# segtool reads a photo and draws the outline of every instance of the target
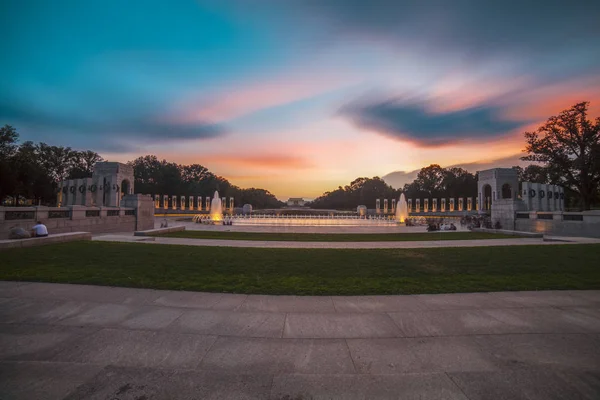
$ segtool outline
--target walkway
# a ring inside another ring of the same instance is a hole
[[[596,243],[600,243],[600,239],[567,237],[556,237],[551,241],[545,241],[540,238],[512,238],[508,236],[504,239],[463,240],[427,241],[401,241],[393,242],[389,241],[371,242],[310,242],[276,241],[235,240],[213,239],[198,239],[163,237],[135,237],[130,233],[128,234],[109,234],[94,236],[92,240],[99,241],[124,242],[134,242],[158,244],[201,246],[236,247],[273,248],[317,248],[340,249],[401,249],[424,248],[453,247],[511,246],[520,245],[544,245]]]
[[[56,284],[0,282],[0,394],[8,399],[213,399],[518,399],[596,399],[600,397],[600,291],[566,291],[362,297],[310,297],[245,295],[164,291]]]

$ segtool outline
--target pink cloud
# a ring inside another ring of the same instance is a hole
[[[262,110],[317,96],[342,87],[349,83],[348,76],[320,74],[315,76],[309,75],[292,76],[228,88],[220,92],[204,95],[184,101],[175,114],[175,122],[185,124],[209,121],[215,123],[221,122]]]

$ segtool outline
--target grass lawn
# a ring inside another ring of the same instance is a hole
[[[325,295],[397,294],[557,289],[600,289],[600,245],[573,245],[501,247],[355,250],[323,249],[277,249],[206,247],[128,243],[88,242],[67,243],[33,248],[11,249],[0,253],[0,280],[40,281],[199,291],[274,294]]]
[[[311,233],[285,233],[263,232],[237,232],[215,231],[199,231],[185,231],[173,232],[160,236],[181,238],[204,239],[243,240],[268,241],[290,241],[313,242],[369,242],[392,241],[415,241],[448,240],[463,240],[513,238],[518,236],[509,236],[501,234],[496,234],[480,232],[430,232],[408,233],[391,233],[355,234],[349,233],[345,234]]]

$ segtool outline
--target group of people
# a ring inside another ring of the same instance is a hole
[[[37,221],[36,226],[35,224],[29,232],[23,228],[19,226],[14,226],[10,229],[9,234],[9,239],[22,239],[36,237],[48,237],[48,229],[41,221]]]
[[[453,224],[455,223],[446,224],[442,223],[442,224],[438,223],[428,224],[427,230],[428,232],[435,231],[457,231],[457,227]]]

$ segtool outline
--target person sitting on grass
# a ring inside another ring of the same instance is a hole
[[[41,221],[37,221],[36,225],[32,228],[32,237],[46,237],[48,236],[48,232],[47,228]]]

